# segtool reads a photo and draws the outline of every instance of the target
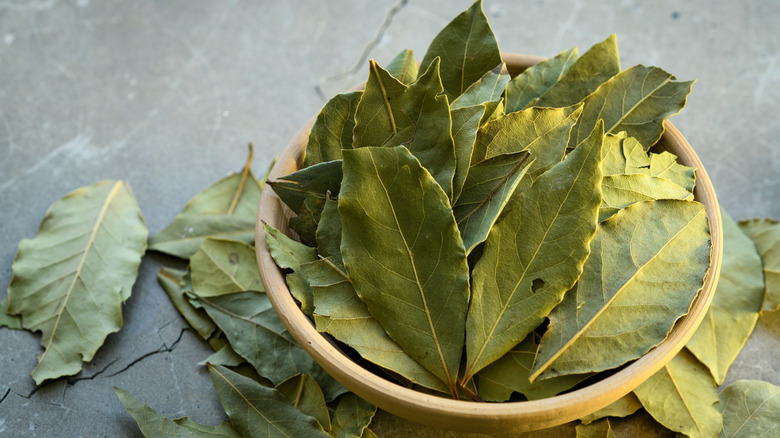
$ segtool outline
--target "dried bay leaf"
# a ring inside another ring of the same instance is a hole
[[[187,271],[182,271],[170,268],[162,267],[156,276],[171,301],[185,320],[199,335],[204,340],[208,340],[215,332],[216,326],[203,309],[195,308],[185,296],[184,290],[188,275]]]
[[[615,214],[619,210],[637,202],[651,200],[668,199],[693,200],[693,194],[684,188],[665,178],[649,176],[642,174],[620,174],[605,176],[602,181],[603,201],[599,211],[599,218],[600,222]]]
[[[346,390],[321,368],[295,341],[282,324],[265,294],[250,291],[199,299],[203,306],[211,317],[227,337],[233,349],[253,366],[261,376],[277,384],[298,373],[310,373],[320,385],[328,400],[332,400]]]
[[[34,239],[21,241],[13,265],[13,277],[8,289],[8,313],[21,316],[24,329],[42,332],[41,344],[45,350],[38,358],[38,364],[31,374],[37,385],[46,380],[79,373],[83,361],[90,361],[108,334],[118,331],[122,327],[121,304],[129,298],[146,245],[148,230],[129,185],[121,181],[103,181],[76,190],[52,204],[42,222]]]
[[[327,258],[337,265],[343,266],[340,248],[342,229],[341,218],[338,211],[338,201],[329,198],[326,202],[322,212],[320,221],[317,228],[316,233],[317,251],[320,256]]]
[[[580,419],[583,424],[588,424],[597,420],[608,417],[626,417],[633,414],[642,408],[642,404],[634,393],[630,392],[616,401],[605,407]]]
[[[772,312],[780,310],[780,224],[772,219],[751,219],[753,220],[740,221],[739,226],[754,242],[762,258],[765,286],[765,290],[761,308],[761,312]]]
[[[198,297],[210,297],[243,291],[250,291],[264,292],[257,265],[254,247],[239,241],[210,238],[205,239],[198,251],[192,256],[190,264],[192,287]]]
[[[581,101],[593,92],[602,84],[620,72],[620,64],[615,34],[612,34],[603,41],[596,44],[573,62],[564,75],[543,94],[529,103],[526,107],[538,106],[543,107],[563,107],[572,105]],[[611,130],[605,129],[606,133]]]
[[[601,152],[603,132],[600,124],[594,130],[591,136],[562,161],[540,176],[520,198],[510,212],[494,226],[485,243],[484,251],[472,274],[472,295],[467,322],[466,350],[468,367],[463,380],[467,381],[476,373],[508,352],[540,324],[546,316],[563,298],[563,294],[573,286],[582,271],[582,266],[589,254],[589,243],[596,230],[598,207],[601,203]]]
[[[659,153],[646,153],[643,147],[634,137],[629,137],[625,130],[619,133],[605,136],[604,156],[602,167],[605,176],[610,175],[629,174],[627,175],[639,174],[668,179],[692,193],[695,185],[695,169],[678,163],[677,156],[666,151]]]
[[[219,399],[234,428],[245,438],[276,437],[328,437],[319,422],[314,418],[301,412],[290,403],[285,396],[275,389],[266,387],[250,379],[219,365],[209,366],[210,374]]]
[[[318,331],[327,333],[356,350],[363,358],[391,371],[400,374],[413,383],[441,392],[447,393],[448,389],[445,384],[410,357],[385,331],[379,322],[371,316],[366,306],[359,298],[351,282],[344,272],[326,260],[318,260],[301,266],[303,273],[312,286],[315,311],[313,317]]]
[[[756,324],[763,296],[764,286],[761,258],[752,240],[740,230],[738,226],[722,208],[721,213],[723,225],[723,258],[720,276],[712,304],[703,321],[686,346],[702,363],[708,367],[716,383],[720,386],[725,379],[727,370],[747,341]]]
[[[407,143],[412,140],[414,128],[412,120],[405,112],[401,104],[401,98],[405,93],[408,87],[394,77],[374,61],[370,60],[369,74],[363,94],[357,106],[355,117],[355,126],[353,130],[353,148],[372,146],[394,145]]]
[[[311,165],[273,181],[267,182],[283,202],[295,213],[299,213],[308,197],[312,196],[325,199],[329,196],[338,196],[342,177],[341,160],[334,160]]]
[[[480,105],[487,102],[497,102],[501,99],[504,89],[511,78],[510,77],[503,62],[491,70],[487,72],[478,80],[472,84],[458,97],[451,103],[450,108],[452,110],[471,106]]]
[[[251,169],[253,150],[250,144],[249,157],[241,173],[233,173],[203,190],[190,200],[170,224],[149,239],[149,249],[186,259],[195,253],[206,236],[236,239],[253,244],[256,212],[260,200],[263,183],[257,180]]]
[[[576,438],[615,438],[616,436],[612,429],[611,424],[608,418],[605,418],[588,424],[581,424],[576,426]]]
[[[352,393],[347,393],[342,397],[337,406],[333,416],[333,425],[331,433],[332,437],[345,438],[361,438],[367,428],[370,424],[377,410],[376,406],[369,403]]]
[[[718,437],[730,438],[743,437],[748,438],[777,436],[780,425],[780,387],[767,382],[755,380],[740,380],[726,387],[720,394],[720,402],[715,405],[723,417],[723,427]]]
[[[185,417],[174,420],[170,420],[152,409],[126,390],[114,387],[115,392],[120,401],[127,411],[135,420],[141,432],[145,437],[164,438],[178,438],[182,437],[201,438],[241,438],[238,432],[227,421],[218,426],[203,425],[194,422]]]
[[[554,57],[546,59],[529,68],[510,80],[506,87],[506,112],[510,113],[524,109],[533,100],[541,96],[551,87],[560,80],[579,56],[577,48],[573,48],[560,53]]]
[[[12,315],[7,313],[7,306],[8,302],[7,298],[0,302],[0,328],[5,327],[12,329],[22,329],[22,324],[20,316]]]
[[[454,394],[464,336],[466,310],[469,298],[469,274],[464,247],[446,194],[431,176],[405,147],[392,148],[363,148],[344,151],[344,178],[339,204],[343,227],[341,250],[347,273],[360,297],[391,338],[397,342],[410,356],[447,384]]]
[[[290,238],[267,224],[263,223],[263,228],[266,238],[267,246],[272,257],[277,265],[282,269],[293,270],[284,277],[292,295],[301,303],[301,310],[310,317],[313,311],[312,294],[311,287],[305,277],[298,273],[302,264],[311,262],[318,259],[315,248],[309,247]]]
[[[386,69],[388,72],[400,82],[406,85],[413,83],[417,79],[418,73],[418,67],[412,50],[406,49],[400,52],[387,64]]]
[[[316,231],[318,227],[322,212],[326,202],[331,197],[327,193],[325,197],[309,194],[305,199],[297,215],[289,220],[289,225],[292,230],[296,232],[302,242],[307,245],[312,246],[316,246],[317,242],[316,237]]]
[[[286,380],[274,388],[284,395],[294,407],[307,415],[314,417],[327,432],[331,429],[330,415],[322,391],[316,381],[309,374],[299,374]]]
[[[342,159],[341,150],[351,148],[357,105],[362,95],[362,91],[354,91],[338,94],[329,100],[320,111],[311,129],[305,151],[303,166],[308,167],[318,163],[338,160]]]
[[[529,152],[519,152],[519,153],[499,155],[478,163],[470,168],[461,193],[453,207],[453,211],[467,254],[477,245],[486,239],[495,222],[533,161],[529,159]]]
[[[247,363],[246,360],[233,350],[233,349],[228,342],[214,353],[210,355],[204,360],[198,363],[198,365],[205,366],[206,364],[219,365],[231,367],[235,367]]]
[[[684,106],[692,85],[693,81],[682,82],[674,81],[675,77],[659,68],[637,65],[615,75],[583,100],[583,112],[573,129],[569,142],[569,147],[574,147],[588,135],[598,120],[604,120],[605,132],[612,133],[626,131],[628,135],[637,139],[646,151],[656,143],[664,131],[663,122],[669,117],[678,113]]]
[[[483,74],[502,62],[501,56],[495,36],[482,9],[482,0],[476,0],[471,7],[457,16],[436,35],[430,44],[421,64],[421,70],[426,70],[433,62],[435,58],[440,57],[442,61],[442,84],[449,100],[452,101],[463,93],[470,85],[478,80]]]
[[[591,253],[576,286],[550,314],[550,326],[542,339],[531,379],[607,370],[639,357],[664,339],[676,320],[687,312],[693,299],[701,288],[710,262],[710,233],[708,220],[703,205],[695,201],[661,200],[638,202],[624,209],[600,224],[591,244]]]
[[[457,199],[460,194],[467,175],[478,130],[481,124],[481,120],[486,111],[487,105],[479,105],[451,110],[452,126],[452,134],[456,160],[456,167],[453,179],[453,199]]]
[[[645,409],[653,418],[667,428],[691,437],[715,437],[721,428],[722,420],[721,415],[713,405],[718,399],[717,389],[707,369],[692,356],[687,350],[683,349],[669,363],[634,390]]]

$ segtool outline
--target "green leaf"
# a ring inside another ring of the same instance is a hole
[[[511,113],[524,109],[533,100],[541,96],[562,78],[579,56],[577,48],[573,48],[560,53],[554,57],[546,59],[527,69],[508,82],[506,89],[506,112]]]
[[[479,105],[488,102],[499,102],[510,77],[503,62],[491,70],[486,72],[481,78],[470,86],[457,98],[451,103],[450,110]]]
[[[414,360],[394,341],[390,338],[378,321],[371,316],[365,304],[361,301],[348,277],[336,266],[325,260],[318,260],[301,266],[303,273],[312,286],[315,311],[313,317],[318,331],[327,333],[356,350],[363,358],[393,372],[400,374],[413,383],[442,392],[447,393],[448,389],[441,381]]]
[[[8,302],[7,298],[0,302],[0,328],[5,327],[17,330],[22,328],[22,324],[21,317],[13,315],[7,313],[7,306]]]
[[[417,79],[418,73],[418,67],[412,50],[406,49],[400,52],[388,63],[386,68],[389,73],[400,82],[406,85],[413,83]]]
[[[629,136],[635,137],[646,150],[656,143],[664,131],[663,122],[669,117],[678,113],[684,106],[693,82],[674,82],[675,77],[659,68],[637,65],[621,72],[610,79],[583,100],[583,112],[572,132],[569,142],[569,147],[574,147],[588,135],[598,120],[604,120],[605,132],[610,133],[626,131]]]
[[[656,177],[640,174],[620,174],[605,176],[602,181],[603,201],[598,213],[600,222],[615,214],[619,210],[640,201],[666,199],[693,200],[693,194],[684,188],[665,178]]]
[[[439,378],[454,392],[463,343],[466,310],[469,297],[468,284],[469,278],[465,250],[446,194],[408,150],[402,146],[393,148],[362,148],[344,152],[344,180],[339,205],[343,228],[341,250],[345,266],[359,296],[390,336],[413,358]]]
[[[233,349],[228,342],[214,353],[209,356],[204,360],[198,363],[198,365],[203,366],[208,364],[235,367],[246,363],[246,360],[233,350]]]
[[[327,194],[324,198],[318,195],[308,195],[305,199],[297,215],[289,220],[289,225],[292,230],[296,232],[302,242],[307,245],[312,246],[316,246],[316,231],[318,227],[322,212],[326,202],[330,198]]]
[[[462,94],[470,85],[478,80],[483,74],[502,62],[498,45],[492,30],[482,9],[482,1],[478,0],[468,9],[457,16],[434,37],[421,63],[421,70],[425,70],[433,63],[435,58],[440,57],[442,61],[442,84],[449,100],[453,100]]]
[[[538,106],[543,107],[563,107],[572,105],[581,101],[593,92],[602,84],[620,72],[620,64],[615,34],[612,34],[603,41],[594,45],[580,57],[574,61],[565,74],[546,91],[542,96],[531,101],[526,107]],[[611,130],[605,129],[606,133]]]
[[[606,417],[626,417],[633,414],[642,408],[642,404],[634,393],[631,392],[607,406],[580,419],[583,424],[587,424]]]
[[[747,438],[776,436],[780,425],[780,387],[767,382],[755,380],[740,380],[726,387],[720,394],[720,400],[716,407],[723,416],[723,427],[718,437],[729,438],[743,437]]]
[[[342,229],[341,218],[338,211],[338,201],[329,198],[326,202],[321,215],[321,218],[316,231],[317,251],[321,257],[328,258],[337,265],[343,265],[340,248]]]
[[[341,150],[351,148],[356,109],[362,95],[362,91],[354,91],[338,94],[329,100],[320,111],[311,129],[306,147],[303,166],[308,167],[318,163],[338,160],[342,159]]]
[[[453,199],[457,199],[460,194],[467,175],[476,139],[477,134],[481,121],[486,109],[486,105],[479,105],[452,110],[451,114],[452,122],[452,135],[456,159],[456,167],[453,179]]]
[[[396,145],[410,142],[414,135],[414,128],[412,118],[406,114],[402,105],[402,98],[408,87],[399,81],[375,62],[370,60],[369,74],[363,94],[357,106],[355,117],[355,126],[353,132],[353,148],[372,146]]]
[[[240,240],[250,244],[254,242],[254,232],[257,209],[261,196],[262,184],[251,171],[253,151],[250,144],[249,158],[241,173],[234,173],[220,180],[202,191],[192,198],[170,224],[149,239],[149,249],[186,259],[192,256],[206,237],[219,237]]]
[[[615,438],[616,436],[611,427],[611,424],[608,418],[605,418],[588,424],[581,424],[576,426],[576,438]]]
[[[154,438],[178,438],[182,437],[201,438],[242,438],[227,421],[218,426],[213,426],[198,424],[185,417],[174,420],[170,420],[155,411],[126,390],[114,387],[117,396],[127,411],[135,420],[141,432],[145,437]]]
[[[322,391],[316,381],[309,374],[300,374],[291,377],[278,385],[274,388],[286,397],[293,406],[305,414],[314,417],[327,432],[331,429],[330,415]]]
[[[772,219],[754,219],[746,221],[740,221],[739,226],[754,242],[762,258],[765,286],[765,290],[761,308],[761,312],[772,312],[780,310],[780,250],[780,224]]]
[[[723,258],[720,276],[712,304],[703,321],[686,346],[710,371],[717,384],[721,385],[725,379],[727,370],[747,341],[757,322],[763,296],[764,287],[761,258],[752,240],[743,233],[738,226],[722,208],[721,213],[723,225]]]
[[[164,267],[157,273],[157,278],[171,301],[185,320],[199,335],[204,340],[208,340],[216,330],[216,326],[203,309],[195,308],[184,295],[185,283],[189,281],[187,271],[176,270],[171,268]]]
[[[219,399],[233,426],[244,438],[289,437],[328,437],[316,419],[299,411],[276,389],[266,387],[250,379],[219,365],[209,366],[210,374]]]
[[[551,313],[549,327],[542,340],[531,379],[551,377],[571,373],[595,372],[610,369],[641,356],[664,339],[676,320],[687,312],[693,299],[701,288],[710,263],[710,233],[708,221],[703,205],[695,201],[662,200],[638,202],[624,209],[600,224],[591,244],[591,253],[577,285]]]
[[[683,350],[664,367],[634,390],[645,409],[653,418],[667,428],[691,437],[715,437],[721,428],[722,417],[712,404],[718,401],[717,389],[707,369],[685,350]]]
[[[347,393],[340,400],[333,417],[333,428],[331,435],[337,438],[360,438],[363,434],[365,430],[370,424],[376,412],[377,407],[365,401],[353,393]]]
[[[534,161],[528,160],[529,152],[519,152],[519,153],[500,155],[481,162],[470,168],[461,193],[453,207],[453,211],[467,254],[477,245],[484,241],[521,179]]]
[[[619,133],[605,136],[605,146],[602,167],[605,176],[610,175],[626,174],[630,175],[639,174],[668,179],[692,193],[695,185],[695,169],[678,163],[677,156],[665,151],[661,153],[646,153],[643,147],[634,137],[627,137],[625,130]]]
[[[334,380],[298,345],[287,331],[277,316],[265,294],[254,292],[240,292],[232,294],[200,299],[207,312],[228,338],[233,349],[253,366],[259,374],[277,384],[298,373],[310,373],[322,387],[327,399],[331,400],[346,390]]]
[[[258,269],[254,247],[240,241],[206,238],[197,252],[192,256],[190,266],[193,291],[200,297],[210,297],[243,291],[253,291],[264,292]]]
[[[108,334],[118,331],[122,327],[121,304],[129,298],[146,245],[148,230],[129,185],[121,181],[103,181],[76,190],[54,203],[47,212],[34,239],[21,241],[13,265],[13,276],[8,291],[8,313],[21,316],[24,329],[42,332],[41,344],[45,350],[38,358],[38,364],[31,374],[37,385],[46,380],[79,373],[83,361],[90,361]]]
[[[317,254],[315,249],[307,246],[290,238],[267,224],[263,223],[263,228],[266,238],[267,246],[272,257],[277,265],[282,269],[292,270],[294,272],[286,274],[286,281],[291,293],[301,304],[301,309],[306,315],[311,316],[313,308],[311,287],[305,277],[301,276],[299,271],[302,264],[311,262],[317,260]]]
[[[695,185],[695,169],[678,163],[676,156],[668,152],[663,152],[659,154],[653,153],[649,153],[650,163],[648,168],[639,168],[629,169],[629,173],[644,173],[651,176],[655,176],[669,179],[692,193]]]
[[[529,377],[538,346],[539,336],[532,332],[519,344],[511,349],[508,353],[479,372],[475,378],[479,395],[484,401],[501,402],[509,400],[514,391],[524,395],[529,400],[537,400],[551,397],[570,389],[591,376],[591,374],[563,376],[539,382],[530,383]]]
[[[335,160],[315,164],[307,167],[268,183],[283,202],[296,214],[300,213],[306,199],[311,196],[325,199],[329,196],[338,196],[342,177],[341,160]]]
[[[463,381],[467,381],[478,371],[507,353],[541,323],[548,313],[561,301],[563,294],[573,286],[582,271],[582,266],[589,253],[589,243],[595,233],[598,207],[601,202],[601,152],[603,133],[598,125],[591,136],[561,162],[538,178],[507,215],[494,226],[485,243],[483,255],[474,268],[472,276],[472,296],[468,314],[466,347],[468,367]]]

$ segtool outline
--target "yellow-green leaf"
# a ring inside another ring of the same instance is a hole
[[[196,253],[192,256],[190,265],[192,286],[195,293],[201,297],[210,297],[243,291],[253,291],[264,292],[257,265],[254,247],[240,241],[206,238]]]
[[[330,415],[322,391],[316,381],[308,374],[298,374],[276,385],[275,389],[284,395],[293,406],[305,414],[314,417],[327,432],[331,429]]]
[[[506,69],[505,64],[501,63],[493,69],[487,72],[478,80],[472,84],[457,98],[451,104],[451,110],[478,105],[488,102],[496,102],[500,100],[507,83],[511,79]]]
[[[746,221],[741,221],[738,226],[753,240],[762,258],[765,286],[765,290],[761,308],[761,312],[771,312],[780,310],[780,224],[772,219],[754,219]]]
[[[216,326],[206,313],[202,308],[195,308],[185,296],[184,293],[185,286],[191,288],[191,284],[186,286],[185,283],[190,281],[188,272],[176,270],[171,268],[164,267],[157,273],[157,278],[171,301],[190,326],[200,335],[203,340],[208,340],[216,330]]]
[[[721,213],[723,225],[723,258],[720,276],[712,304],[703,321],[686,346],[702,363],[708,367],[715,381],[719,385],[724,382],[727,370],[747,341],[757,322],[763,296],[764,286],[761,258],[752,240],[743,233],[738,226],[722,208]]]
[[[577,48],[573,48],[560,53],[554,57],[546,59],[529,68],[510,80],[506,87],[506,112],[510,113],[524,109],[533,100],[541,96],[551,87],[562,78],[579,56]]]
[[[118,331],[122,325],[121,304],[129,298],[141,259],[146,248],[147,228],[130,187],[122,181],[103,181],[74,191],[53,204],[42,221],[35,239],[21,241],[13,265],[13,276],[8,291],[8,313],[21,316],[24,329],[42,332],[41,345],[45,348],[32,375],[37,384],[49,379],[75,374],[81,370],[82,361],[90,361],[108,334]]]
[[[406,49],[398,53],[386,66],[387,71],[400,82],[406,85],[413,83],[417,79],[418,71],[418,67],[412,50]]]
[[[754,380],[740,380],[726,387],[720,394],[720,400],[716,407],[723,416],[723,428],[718,436],[724,438],[736,438],[771,437],[780,435],[780,387],[767,382]]]
[[[583,264],[589,253],[589,243],[596,229],[598,207],[601,203],[601,152],[603,133],[599,125],[589,138],[563,160],[539,177],[506,216],[494,226],[485,243],[485,249],[472,274],[472,296],[468,314],[466,347],[468,367],[464,378],[467,382],[474,374],[509,351],[535,329],[561,300],[564,293],[572,287],[581,273]]]
[[[615,438],[616,436],[611,427],[611,424],[608,418],[606,418],[587,424],[581,424],[576,426],[576,438]]]
[[[388,334],[413,358],[439,378],[454,392],[463,344],[466,310],[469,297],[468,284],[469,278],[465,250],[446,194],[429,173],[404,146],[392,148],[362,148],[344,151],[344,177],[339,205],[343,228],[341,251],[347,273],[360,297]]]
[[[580,419],[583,424],[587,424],[606,417],[626,417],[633,414],[642,408],[642,404],[633,392],[628,393],[628,394],[607,406],[599,410]],[[543,381],[543,383],[548,381]]]
[[[330,434],[335,438],[361,438],[364,432],[371,422],[377,410],[376,406],[369,403],[352,393],[347,393],[341,398],[333,416],[333,429]]]
[[[6,327],[10,329],[22,329],[21,317],[13,315],[7,313],[7,298],[0,303],[0,327]]]
[[[481,123],[481,120],[486,111],[487,105],[480,105],[456,109],[451,112],[452,124],[452,134],[456,160],[456,167],[453,179],[453,199],[457,199],[460,194],[467,175],[476,139],[477,133]]]
[[[321,257],[328,258],[337,265],[343,265],[340,248],[342,229],[341,219],[338,210],[338,200],[328,199],[324,205],[319,224],[316,231],[317,251]]]
[[[684,349],[672,359],[669,363],[634,390],[645,409],[653,418],[667,428],[693,438],[711,438],[717,436],[721,428],[722,420],[721,413],[712,405],[718,401],[717,389],[707,369]]]
[[[345,93],[338,94],[329,100],[320,111],[311,129],[305,151],[303,166],[307,167],[319,163],[342,159],[341,150],[351,148],[357,105],[362,95],[362,91],[353,91]]]
[[[301,304],[301,310],[307,315],[311,316],[313,309],[311,287],[305,277],[298,273],[302,264],[311,262],[317,260],[317,254],[315,249],[307,246],[290,238],[267,224],[263,223],[263,228],[266,238],[267,246],[272,257],[277,265],[282,269],[292,270],[292,272],[288,272],[285,278],[287,284],[292,294]]]
[[[542,340],[532,375],[532,379],[607,370],[639,357],[664,339],[676,320],[687,312],[693,299],[701,288],[710,262],[710,233],[708,219],[703,205],[694,201],[660,200],[638,202],[624,209],[600,224],[591,244],[591,253],[577,285],[550,314],[550,325]]]
[[[640,174],[619,174],[604,176],[602,183],[603,201],[599,211],[599,221],[603,221],[621,209],[639,201],[666,199],[693,200],[693,194],[684,188],[665,178],[656,177]]]

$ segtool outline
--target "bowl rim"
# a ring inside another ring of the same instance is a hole
[[[292,214],[272,190],[264,190],[259,205],[256,226],[256,256],[266,293],[283,324],[301,346],[333,377],[354,393],[384,410],[411,421],[435,427],[466,432],[496,433],[529,431],[551,427],[575,420],[604,407],[624,396],[668,363],[682,348],[702,321],[710,306],[719,277],[723,252],[722,223],[718,201],[710,179],[701,161],[681,133],[667,120],[660,142],[666,147],[672,145],[679,162],[696,169],[695,199],[704,204],[711,231],[711,261],[702,288],[694,299],[687,314],[677,320],[666,339],[644,355],[603,379],[577,390],[541,400],[497,403],[482,403],[449,399],[416,391],[384,379],[363,368],[346,356],[315,329],[313,322],[303,314],[290,293],[281,271],[275,264],[268,251],[262,225],[266,223],[288,235],[289,229],[286,218]],[[269,179],[277,178],[300,168],[309,133],[316,115],[288,143],[270,172]],[[501,53],[510,73],[516,74],[541,61],[541,57],[512,53]]]

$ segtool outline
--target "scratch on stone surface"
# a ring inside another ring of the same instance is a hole
[[[394,17],[407,5],[409,0],[399,0],[394,6],[389,9],[374,38],[365,46],[356,63],[350,70],[328,77],[321,78],[315,86],[315,90],[323,101],[329,100],[322,89],[322,85],[331,81],[347,78],[356,74],[365,64],[371,51],[379,44],[386,33]]]

